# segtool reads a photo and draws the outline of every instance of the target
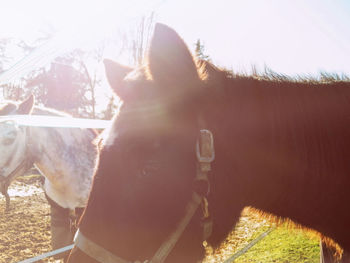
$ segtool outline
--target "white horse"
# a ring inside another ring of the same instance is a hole
[[[22,174],[34,165],[45,177],[44,189],[48,198],[50,204],[57,204],[57,209],[73,210],[80,207],[84,207],[87,203],[93,176],[98,157],[98,151],[97,147],[93,142],[96,136],[96,132],[91,129],[67,128],[57,128],[22,126],[18,126],[14,121],[2,121],[0,125],[0,190],[6,197],[7,208],[9,204],[9,197],[7,194],[7,188],[13,179]],[[69,116],[48,108],[33,106],[35,98],[31,97],[21,103],[7,102],[0,106],[0,115],[28,114],[41,115]],[[55,235],[52,227],[52,235]],[[53,245],[55,247],[63,244]]]

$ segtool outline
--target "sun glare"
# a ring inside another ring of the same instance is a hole
[[[1,37],[16,37],[30,42],[39,36],[45,33],[51,33],[50,30],[55,32],[55,37],[54,39],[56,48],[69,48],[93,45],[98,41],[114,33],[119,28],[127,27],[129,23],[150,11],[156,1],[147,1],[147,3],[138,0],[124,1],[102,0],[87,1],[81,0],[69,1],[71,0],[57,0],[53,1],[39,0],[33,0],[29,1],[21,0],[8,1],[3,7],[0,19],[1,26]]]
[[[4,84],[15,81],[31,71],[47,65],[58,56],[77,48],[85,50],[91,50],[97,47],[103,40],[114,38],[118,30],[126,30],[141,17],[146,15],[151,12],[157,2],[156,0],[146,1],[135,0],[125,1],[101,0],[86,1],[84,0],[55,0],[51,1],[43,0],[15,0],[6,2],[2,7],[2,14],[0,17],[0,38],[16,38],[30,44],[41,38],[48,38],[40,47],[25,55],[21,49],[8,47],[7,54],[11,54],[11,62],[7,64],[5,62],[3,66],[6,71],[0,75],[0,84]]]

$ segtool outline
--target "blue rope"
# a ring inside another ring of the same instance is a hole
[[[74,246],[74,244],[71,245],[57,249],[53,251],[45,253],[35,257],[31,258],[18,262],[16,263],[31,263],[36,262],[42,259],[56,255],[67,251],[72,249]]]

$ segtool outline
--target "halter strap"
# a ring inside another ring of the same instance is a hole
[[[176,228],[167,239],[168,240],[164,241],[153,257],[151,261],[146,260],[144,263],[159,263],[163,262],[172,250],[175,245],[183,233],[185,229],[191,220],[198,208],[202,202],[202,197],[194,192],[190,201],[187,205],[186,210],[185,216],[181,219]],[[99,262],[104,263],[130,263],[130,261],[127,261],[112,253],[102,247],[86,237],[82,233],[79,228],[74,238],[74,242],[76,246],[86,254]]]
[[[171,234],[165,242],[163,242],[161,246],[155,254],[152,259],[150,263],[159,263],[163,262],[172,250],[175,245],[180,238],[180,237],[191,220],[200,204],[201,204],[202,200],[201,196],[195,192],[192,194],[192,198],[191,201],[187,204],[185,216],[181,219],[177,226],[175,231]]]
[[[96,260],[100,262],[107,263],[128,263],[128,262],[105,249],[89,239],[85,237],[79,229],[78,229],[75,235],[74,240],[75,245],[87,255]]]

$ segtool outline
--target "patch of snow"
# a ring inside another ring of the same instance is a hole
[[[19,184],[14,183],[9,187],[8,191],[8,195],[9,193],[10,197],[22,197],[31,196],[37,194],[43,193],[43,189],[37,186],[33,185],[29,185]]]

